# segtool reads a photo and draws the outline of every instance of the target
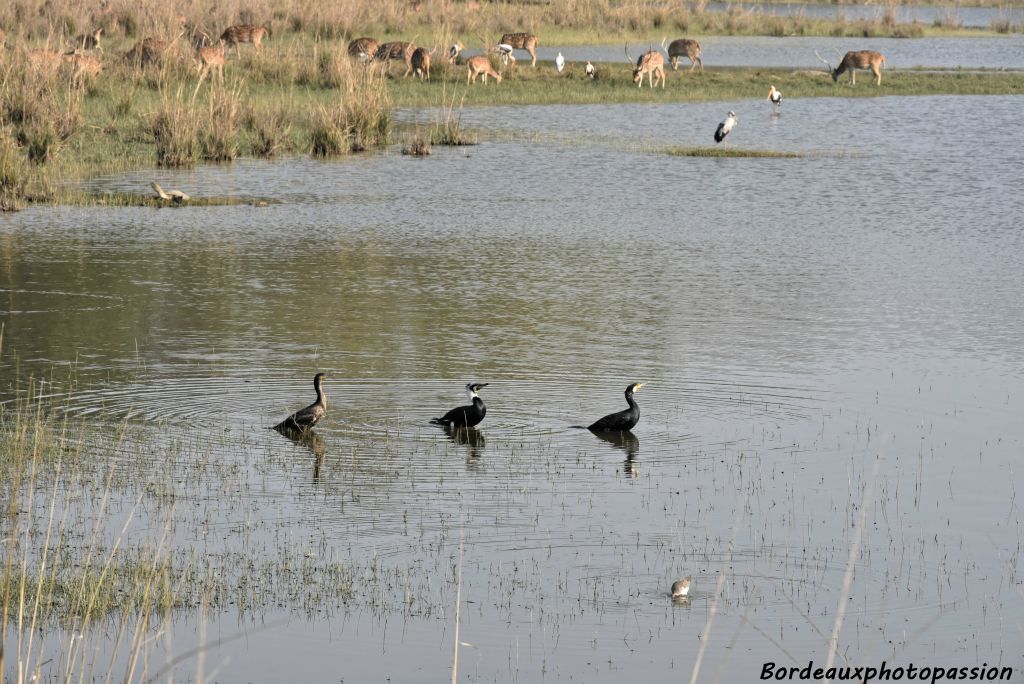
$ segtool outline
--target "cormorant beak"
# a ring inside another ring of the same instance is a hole
[[[634,391],[638,391],[639,390],[648,383],[636,383],[634,387]]]

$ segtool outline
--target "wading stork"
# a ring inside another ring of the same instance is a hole
[[[556,69],[558,73],[562,73],[565,67],[565,60],[561,52],[558,52],[556,57],[555,62]]]
[[[457,41],[451,45],[448,52],[448,60],[449,64],[455,64],[456,60],[464,48],[463,44],[459,41]]]
[[[510,62],[514,66],[516,60],[513,54],[514,49],[512,45],[505,43],[497,44],[497,50],[504,65],[508,65]]]
[[[716,143],[720,143],[724,141],[737,122],[736,116],[734,112],[730,111],[724,121],[720,123],[714,135],[714,139]]]

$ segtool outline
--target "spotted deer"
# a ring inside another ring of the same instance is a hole
[[[72,84],[78,87],[82,85],[87,78],[92,78],[97,76],[102,72],[103,66],[99,59],[76,50],[63,56],[64,61],[70,65],[71,69],[71,78]]]
[[[207,75],[212,73],[211,80],[216,80],[223,84],[224,78],[223,73],[223,69],[225,62],[225,42],[222,40],[215,45],[201,47],[197,50],[198,66],[200,77],[200,83]]]
[[[101,27],[96,29],[90,34],[82,34],[77,36],[74,40],[72,51],[81,50],[92,50],[103,51],[100,43],[104,29]]]
[[[261,43],[263,39],[269,36],[269,32],[268,28],[264,26],[246,25],[236,25],[228,28],[221,34],[220,39],[225,42],[227,50],[233,47],[237,56],[239,53],[239,45],[243,43],[252,43],[257,53],[261,52]]]
[[[671,41],[668,46],[667,51],[671,65],[673,70],[677,70],[681,58],[686,56],[691,62],[690,72],[699,65],[702,72],[703,70],[703,65],[701,57],[701,47],[698,41],[691,39],[682,38]]]
[[[399,60],[403,61],[407,68],[403,77],[408,75],[412,70],[411,61],[415,46],[412,42],[395,41],[380,44],[374,55],[374,61],[383,62],[387,63],[391,60]]]
[[[418,76],[423,80],[429,80],[430,76],[431,54],[426,48],[421,47],[414,50],[411,56],[410,64],[413,71],[414,77]]]
[[[373,61],[379,46],[379,41],[370,37],[363,37],[352,40],[347,47],[347,53],[352,57],[357,58],[365,62]]]
[[[503,44],[508,45],[515,49],[521,49],[527,51],[530,55],[532,59],[532,65],[535,69],[537,60],[536,51],[538,40],[535,34],[525,33],[510,33],[504,34],[498,44]]]
[[[869,50],[850,51],[845,54],[837,67],[833,69],[829,63],[816,52],[817,56],[826,66],[834,82],[838,80],[839,76],[849,70],[851,85],[855,85],[855,74],[857,69],[870,69],[876,78],[876,86],[880,86],[881,80],[881,69],[885,62],[885,57],[878,52]]]
[[[485,55],[478,55],[467,59],[467,85],[476,81],[477,76],[482,74],[482,81],[486,85],[488,76],[494,77],[496,82],[500,83],[503,77],[492,68],[489,58]]]
[[[151,37],[147,37],[139,41],[130,49],[125,53],[124,57],[126,61],[138,67],[144,67],[150,64],[158,65],[161,64],[164,56],[170,49],[172,45],[166,41],[161,39]]]
[[[650,50],[640,55],[636,62],[636,66],[632,69],[633,80],[641,89],[644,75],[647,75],[651,88],[654,88],[656,83],[660,81],[661,87],[665,88],[665,76],[664,65],[665,61],[663,56],[658,50]],[[626,55],[632,64],[632,59],[629,55],[627,46]]]

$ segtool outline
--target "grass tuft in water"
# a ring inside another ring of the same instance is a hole
[[[669,147],[661,151],[671,156],[692,157],[748,158],[801,158],[806,155],[797,152],[781,151],[759,150],[724,147]]]

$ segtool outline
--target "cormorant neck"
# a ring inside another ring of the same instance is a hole
[[[317,403],[326,407],[327,405],[327,398],[322,388],[322,379],[318,376],[315,380],[314,384],[317,396]]]
[[[634,398],[634,392],[627,390],[625,393],[625,397],[628,404],[632,409],[637,409],[638,405]]]

